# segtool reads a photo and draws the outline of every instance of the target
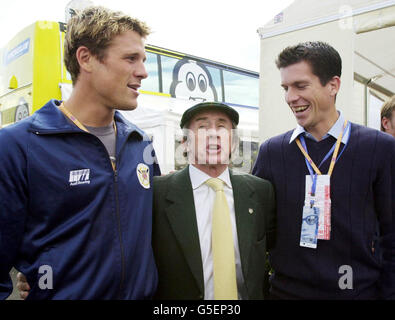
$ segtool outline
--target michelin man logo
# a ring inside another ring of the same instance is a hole
[[[183,59],[176,64],[173,70],[173,80],[170,89],[171,96],[177,98],[185,98],[199,102],[210,101],[217,101],[217,93],[215,88],[209,71],[203,64],[191,60]]]

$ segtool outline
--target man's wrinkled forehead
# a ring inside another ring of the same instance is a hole
[[[190,124],[194,122],[204,122],[213,121],[222,122],[226,123],[227,122],[231,123],[231,120],[229,116],[224,112],[216,110],[206,110],[201,112],[200,112],[192,117]]]

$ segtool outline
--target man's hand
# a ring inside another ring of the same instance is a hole
[[[17,275],[17,284],[16,286],[19,292],[20,297],[24,300],[26,299],[29,293],[30,289],[30,287],[25,276],[22,273],[18,272]]]

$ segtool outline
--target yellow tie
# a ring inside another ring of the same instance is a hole
[[[219,179],[215,178],[211,178],[206,181],[206,184],[216,192],[212,215],[212,249],[214,280],[214,298],[217,300],[237,300],[238,297],[237,292],[236,273],[234,251],[234,243],[230,217],[230,213],[223,187],[223,182]]]

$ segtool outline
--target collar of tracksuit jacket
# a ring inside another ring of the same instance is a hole
[[[36,134],[52,134],[85,132],[68,121],[64,115],[58,107],[62,103],[59,100],[52,99],[36,113],[34,115],[29,131],[33,132]],[[122,145],[132,133],[136,133],[139,138],[143,139],[146,134],[136,126],[127,121],[117,110],[114,116],[117,128],[117,138],[121,140],[116,143]]]

